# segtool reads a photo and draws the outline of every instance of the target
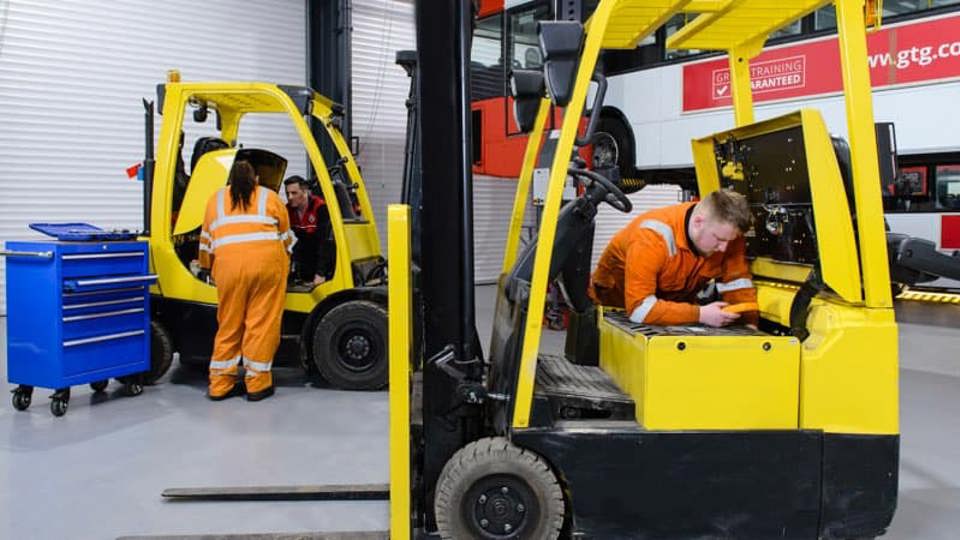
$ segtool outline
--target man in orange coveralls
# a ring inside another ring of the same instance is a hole
[[[738,193],[727,191],[714,191],[699,202],[689,202],[653,210],[640,215],[615,235],[603,253],[592,276],[589,293],[595,302],[605,305],[624,308],[634,322],[658,325],[678,325],[700,323],[715,327],[727,325],[740,318],[741,314],[724,311],[725,306],[738,303],[755,303],[757,297],[745,255],[745,241],[742,234],[750,229],[751,216],[746,198]],[[723,300],[701,306],[696,303],[696,295],[713,281]],[[756,325],[759,316],[756,311],[748,311],[743,314],[743,322]]]
[[[259,179],[253,166],[248,161],[237,161],[231,169],[228,186],[219,190],[208,202],[201,233],[199,261],[202,268],[208,269],[212,266],[212,275],[218,291],[218,328],[210,364],[208,397],[216,401],[246,392],[247,401],[258,401],[274,394],[271,370],[273,358],[279,343],[290,251],[296,239],[290,230],[287,209],[276,193],[258,185]],[[242,360],[245,368],[245,385],[237,381],[238,367]]]

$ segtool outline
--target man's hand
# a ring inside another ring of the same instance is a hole
[[[730,313],[723,311],[723,308],[729,304],[726,302],[718,301],[704,306],[700,306],[699,311],[699,322],[706,325],[714,327],[720,327],[728,325],[740,317],[739,313]]]
[[[313,281],[313,286],[318,286],[322,284],[326,281],[324,277],[318,274],[315,274]]]

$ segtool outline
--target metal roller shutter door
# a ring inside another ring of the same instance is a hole
[[[207,0],[200,11],[192,0],[106,2],[86,0],[12,0],[0,3],[0,235],[0,240],[40,237],[26,228],[30,221],[86,221],[108,228],[141,229],[141,183],[126,179],[125,168],[143,158],[143,116],[139,97],[155,97],[155,85],[163,80],[168,69],[179,68],[185,80],[261,80],[302,86],[305,80],[305,2]],[[290,171],[304,171],[304,155],[289,123],[269,120],[243,124],[240,139],[247,147],[260,143],[288,158]],[[0,290],[4,290],[4,260],[0,256]],[[0,314],[5,314],[5,292],[0,295]]]
[[[403,172],[407,117],[405,102],[408,95],[410,81],[402,67],[395,63],[397,50],[415,49],[414,9],[412,2],[392,0],[354,0],[352,12],[352,87],[352,134],[360,138],[360,153],[357,158],[374,210],[382,247],[386,247],[386,209],[388,204],[400,202]]]

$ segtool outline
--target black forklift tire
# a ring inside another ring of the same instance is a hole
[[[564,521],[564,500],[558,481],[548,464],[537,454],[518,447],[501,437],[480,439],[464,446],[447,462],[438,479],[434,504],[438,532],[444,540],[477,539],[526,539],[549,540],[558,538]]]
[[[348,390],[378,390],[384,388],[388,381],[388,344],[387,313],[384,307],[374,302],[363,300],[355,300],[346,302],[333,308],[322,317],[314,330],[312,347],[313,361],[321,377],[337,388]]]
[[[173,345],[172,338],[169,333],[162,324],[156,321],[151,321],[151,349],[150,370],[144,373],[141,380],[143,385],[154,385],[161,378],[165,375],[171,366],[173,359]]]

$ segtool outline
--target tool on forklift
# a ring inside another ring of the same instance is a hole
[[[213,192],[224,186],[233,161],[242,159],[252,162],[263,186],[278,191],[287,167],[287,159],[268,149],[243,146],[244,126],[253,125],[266,115],[286,117],[300,141],[318,185],[313,186],[330,203],[329,211],[335,254],[332,276],[320,285],[294,283],[287,291],[282,324],[282,341],[275,360],[280,364],[300,364],[309,372],[317,372],[335,388],[367,390],[383,389],[387,382],[386,289],[381,252],[373,212],[357,163],[339,128],[344,108],[308,88],[249,82],[180,82],[178,72],[156,88],[162,121],[155,160],[153,153],[153,103],[144,100],[146,119],[146,166],[144,210],[153,271],[159,276],[157,286],[151,287],[154,341],[166,344],[160,351],[167,367],[174,350],[179,352],[182,362],[207,366],[216,328],[216,290],[194,265],[205,204]],[[328,138],[335,153],[333,166],[329,168],[308,121]],[[185,132],[195,137],[189,171],[185,171],[181,151]],[[214,126],[205,125],[211,113],[217,118]],[[157,369],[150,380],[158,379],[164,373]],[[184,125],[190,117],[200,125]]]

